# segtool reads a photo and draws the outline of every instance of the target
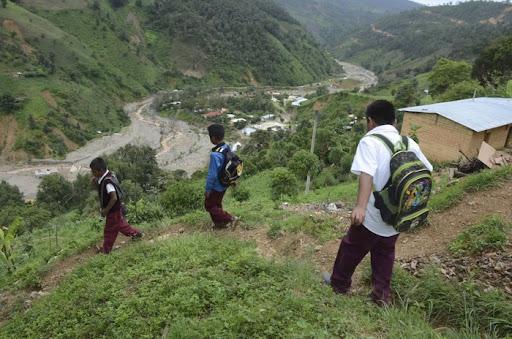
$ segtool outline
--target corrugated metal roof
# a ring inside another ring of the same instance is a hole
[[[480,97],[482,98],[467,99],[449,102],[421,106],[411,107],[399,109],[399,111],[405,112],[422,113],[429,113],[438,114],[446,118],[456,122],[474,131],[479,132],[507,125],[512,123],[512,99],[504,98],[494,98]]]

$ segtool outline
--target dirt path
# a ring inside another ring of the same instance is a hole
[[[504,183],[501,188],[466,195],[460,203],[450,209],[438,214],[431,214],[431,225],[413,233],[406,233],[399,238],[397,249],[397,260],[406,260],[410,258],[426,257],[446,253],[448,243],[467,228],[481,221],[488,214],[501,214],[507,221],[512,222],[512,202],[509,195],[512,190],[512,181]],[[268,238],[266,226],[248,230],[240,226],[235,229],[215,231],[210,229],[205,225],[199,229],[181,225],[173,225],[152,233],[148,233],[144,241],[153,243],[186,234],[199,233],[212,233],[218,236],[254,242],[259,254],[266,258],[279,259],[290,258],[311,261],[315,264],[317,272],[331,270],[333,262],[339,247],[340,239],[332,240],[322,244],[311,236],[300,233],[288,233],[276,239]],[[86,264],[96,253],[92,248],[84,252],[68,257],[56,263],[42,279],[41,291],[18,291],[14,295],[6,293],[0,296],[0,304],[5,305],[0,311],[0,325],[6,321],[13,307],[19,307],[19,300],[24,300],[23,307],[27,309],[31,307],[32,302],[40,297],[52,292],[67,275],[77,266]],[[363,287],[361,280],[362,269],[358,269],[354,281],[354,288],[356,292]],[[120,239],[117,244],[121,248],[128,245],[129,241],[125,239]]]

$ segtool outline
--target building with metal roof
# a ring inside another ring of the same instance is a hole
[[[436,161],[452,161],[464,157],[472,158],[476,157],[483,140],[498,150],[511,145],[512,117],[512,99],[506,98],[490,98],[482,97],[428,105],[411,107],[399,109],[404,115],[402,134],[407,135],[415,134],[418,138],[422,149],[429,158]]]

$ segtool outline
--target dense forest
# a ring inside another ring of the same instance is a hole
[[[306,27],[320,42],[328,47],[335,47],[344,41],[346,35],[352,32],[357,27],[367,27],[378,19],[390,14],[396,13],[421,7],[422,6],[412,1],[404,0],[393,0],[389,1],[369,0],[360,0],[362,1],[351,0],[277,0],[278,3],[286,9],[289,13]]]
[[[282,84],[298,84],[315,80],[330,73],[333,65],[318,47],[312,38],[301,28],[297,22],[282,9],[269,0],[248,1],[220,0],[209,1],[189,0],[177,1],[159,0],[152,6],[150,18],[154,26],[159,30],[167,33],[169,37],[196,48],[203,56],[196,59],[195,68],[205,67],[216,71],[221,78],[228,82],[239,82],[240,74],[247,74],[259,83]]]

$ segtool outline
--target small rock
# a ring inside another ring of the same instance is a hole
[[[180,228],[178,231],[179,234],[180,232],[180,234],[185,232],[185,229],[184,228]]]
[[[331,203],[327,206],[327,210],[330,212],[337,212],[338,210],[338,208],[336,204],[335,203]]]
[[[322,248],[322,246],[320,245],[316,246],[315,246],[314,250],[317,252],[319,252]]]

